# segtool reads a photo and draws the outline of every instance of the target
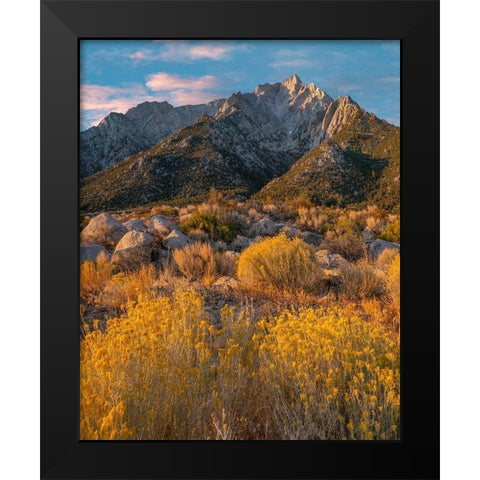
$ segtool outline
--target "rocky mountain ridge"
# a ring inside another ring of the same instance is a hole
[[[167,102],[144,102],[130,109],[124,114],[112,112],[96,126],[80,133],[80,174],[82,178],[115,164],[128,156],[149,149],[174,133],[198,120],[202,115],[209,115],[216,119],[227,117],[241,111],[268,135],[268,131],[275,130],[279,132],[274,141],[279,144],[277,149],[282,148],[297,156],[308,151],[334,132],[349,113],[349,106],[355,103],[348,97],[334,100],[326,93],[317,88],[313,83],[305,85],[296,74],[281,82],[260,85],[251,93],[235,93],[227,99],[219,99],[205,104],[174,107]]]
[[[265,187],[268,194],[281,198],[288,191],[296,195],[299,186],[310,195],[312,188],[322,189],[322,201],[334,196],[340,203],[362,201],[376,193],[373,184],[381,183],[384,168],[389,174],[382,188],[394,192],[393,181],[399,168],[399,129],[365,111],[349,97],[332,98],[313,84],[305,85],[296,74],[282,82],[258,85],[253,93],[235,93],[228,98],[201,105],[175,108],[165,102],[161,104],[145,102],[130,110],[124,115],[112,113],[95,128],[84,132],[84,150],[91,147],[89,159],[99,151],[108,152],[109,159],[102,158],[100,162],[86,162],[85,170],[97,169],[96,173],[81,181],[81,208],[85,211],[125,208],[165,200],[198,198],[211,188],[248,195],[255,194],[274,178],[274,188]],[[289,168],[297,172],[302,168],[308,169],[300,173],[304,180],[311,174],[318,179],[309,186],[288,175]],[[314,173],[311,168],[311,156],[327,156],[343,161],[321,162]],[[205,111],[209,112],[172,134],[167,132]],[[137,152],[120,161],[115,158],[132,149]],[[157,136],[167,137],[148,148],[143,148]],[[87,134],[96,140],[89,144]],[[107,147],[109,142],[115,145],[110,151]],[[105,162],[113,164],[109,167],[101,167]],[[306,155],[310,160],[300,161]]]

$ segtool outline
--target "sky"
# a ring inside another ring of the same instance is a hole
[[[396,125],[400,124],[400,42],[395,40],[261,40],[204,40],[174,41],[152,40],[82,40],[80,44],[80,117],[82,130],[95,125],[112,111],[122,113],[144,101],[167,101],[174,106],[204,103],[217,98],[228,98],[233,92],[251,93],[258,84],[280,82],[296,73],[305,84],[313,83],[334,98],[349,95],[364,109]]]

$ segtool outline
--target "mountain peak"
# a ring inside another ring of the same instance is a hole
[[[293,75],[286,79],[282,82],[282,85],[289,89],[297,89],[299,86],[304,85],[302,81],[297,74],[293,74]]]

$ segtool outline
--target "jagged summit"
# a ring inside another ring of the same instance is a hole
[[[301,86],[305,86],[297,74],[293,74],[293,75],[284,80],[284,81],[280,83],[288,89],[293,91],[298,90]]]

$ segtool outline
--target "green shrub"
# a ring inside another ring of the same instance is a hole
[[[237,226],[232,222],[223,220],[218,216],[219,215],[199,212],[195,212],[188,218],[182,222],[179,227],[183,233],[188,233],[193,230],[200,229],[206,232],[211,240],[222,240],[228,242],[233,241],[237,234]]]
[[[395,243],[400,243],[400,219],[398,219],[393,222],[387,225],[385,231],[378,237],[383,240]]]

